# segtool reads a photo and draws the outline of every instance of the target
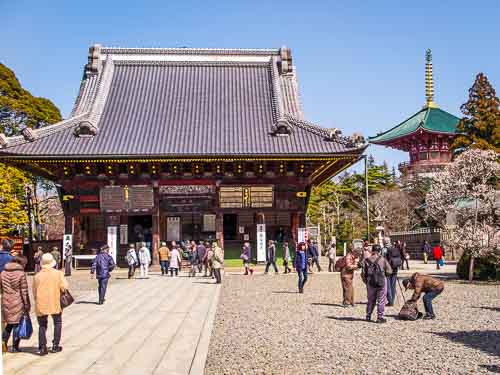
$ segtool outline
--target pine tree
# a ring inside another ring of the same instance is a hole
[[[59,109],[49,100],[45,98],[32,96],[31,93],[23,88],[12,70],[0,63],[0,131],[8,136],[19,135],[22,129],[26,127],[33,128],[38,128],[55,123],[61,120],[61,115]]]
[[[453,150],[461,151],[468,148],[475,148],[500,152],[500,101],[496,94],[494,89],[486,77],[483,73],[479,73],[472,87],[469,91],[469,100],[461,106],[461,110],[464,116],[460,121],[457,127],[458,134],[455,138],[451,146]]]

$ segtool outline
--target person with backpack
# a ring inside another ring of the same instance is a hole
[[[431,277],[432,276],[415,273],[408,279],[403,280],[403,285],[406,291],[408,289],[414,289],[413,297],[409,300],[416,303],[420,297],[422,293],[425,293],[423,300],[426,313],[423,319],[435,319],[435,316],[432,303],[433,299],[440,295],[444,289],[444,281]]]
[[[386,319],[384,318],[387,290],[387,281],[386,277],[392,274],[392,269],[389,263],[381,254],[381,247],[378,245],[373,245],[372,250],[372,254],[368,257],[364,259],[363,264],[362,280],[366,284],[368,300],[366,311],[366,320],[371,322],[371,317],[376,304],[377,307],[377,323],[385,323]]]
[[[354,307],[354,292],[353,283],[354,273],[357,268],[359,268],[359,257],[357,253],[352,250],[352,247],[350,247],[346,256],[342,258],[344,259],[341,271],[341,280],[343,292],[343,307]]]
[[[129,244],[129,250],[128,250],[126,255],[126,259],[128,266],[128,279],[130,279],[134,276],[136,267],[138,266],[138,261],[137,254],[135,249],[135,245],[133,243]]]
[[[395,299],[396,295],[396,288],[397,276],[398,270],[402,263],[402,261],[399,248],[395,246],[391,246],[390,238],[386,237],[384,240],[384,244],[387,250],[386,258],[392,270],[391,274],[387,276],[387,294],[388,306],[394,306]]]
[[[304,242],[298,244],[294,260],[294,267],[298,275],[298,287],[299,293],[303,293],[305,283],[307,282],[308,276],[308,263],[306,245]]]

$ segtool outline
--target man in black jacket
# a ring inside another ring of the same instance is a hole
[[[398,270],[402,263],[400,252],[399,248],[391,245],[390,238],[386,237],[384,240],[384,245],[387,250],[386,254],[386,258],[390,265],[392,269],[392,273],[387,277],[387,294],[388,306],[393,306],[395,301],[396,291],[397,274]]]
[[[319,253],[317,245],[312,241],[310,240],[308,240],[308,245],[309,257],[312,258],[311,271],[315,263],[319,272],[321,272],[321,268],[319,262]]]

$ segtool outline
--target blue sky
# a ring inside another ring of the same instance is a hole
[[[339,127],[347,134],[357,131],[368,137],[394,126],[420,109],[425,102],[424,91],[425,49],[432,48],[436,88],[435,100],[441,108],[459,116],[459,106],[467,100],[467,91],[478,72],[484,72],[496,88],[500,91],[500,4],[495,0],[471,1],[450,0],[409,2],[397,1],[235,1],[84,1],[0,1],[0,13],[2,17],[2,36],[0,44],[0,61],[14,70],[23,85],[35,95],[48,97],[60,108],[64,116],[68,116],[77,93],[89,44],[98,43],[108,46],[135,47],[171,47],[272,48],[284,45],[290,47],[298,73],[302,98],[307,119],[328,127]],[[387,160],[391,166],[405,160],[407,154],[371,145],[369,151],[378,161]]]

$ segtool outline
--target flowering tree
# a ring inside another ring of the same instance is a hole
[[[495,215],[496,180],[500,172],[500,165],[497,161],[497,154],[493,151],[485,151],[477,149],[469,149],[456,158],[443,172],[436,177],[426,198],[428,216],[434,220],[443,227],[452,219],[457,226],[448,242],[454,249],[462,250],[470,254],[471,263],[470,264],[469,279],[472,280],[474,264],[474,259],[489,252],[498,251],[499,245],[497,221]]]

